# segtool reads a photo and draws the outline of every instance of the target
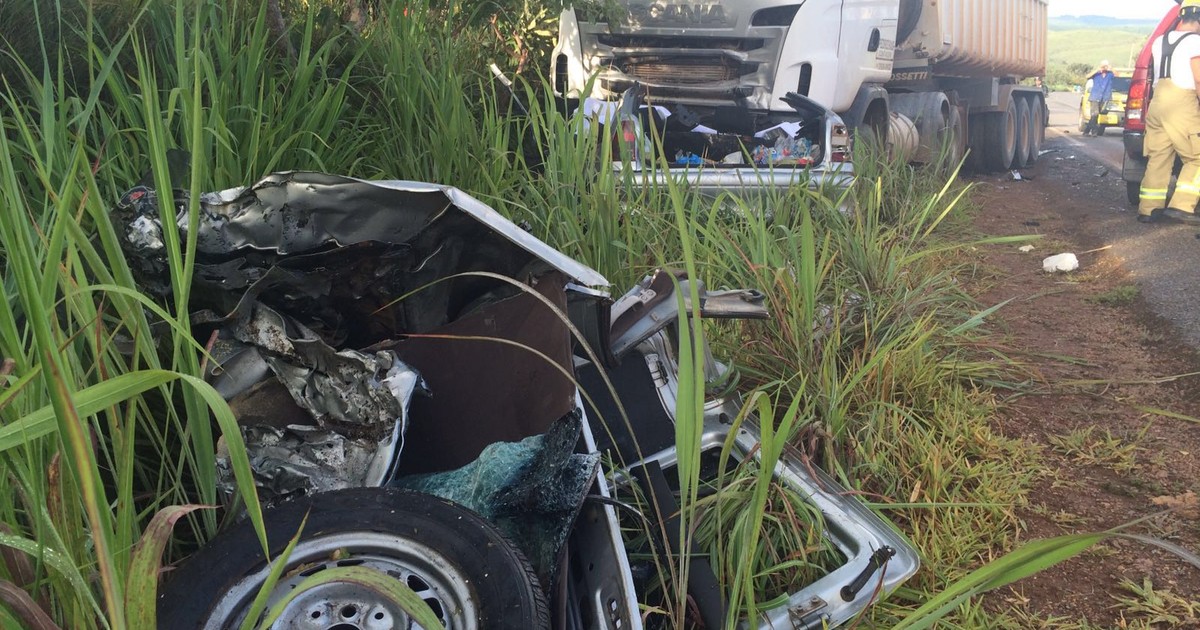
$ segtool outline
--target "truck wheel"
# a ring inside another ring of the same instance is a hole
[[[361,488],[316,494],[272,507],[263,512],[272,558],[281,553],[307,516],[307,523],[268,602],[275,605],[304,578],[338,566],[364,567],[407,585],[425,601],[446,628],[525,628],[545,630],[550,627],[545,596],[528,561],[495,527],[470,510],[431,495],[385,488]],[[238,628],[271,568],[248,520],[216,537],[181,567],[164,587],[158,603],[159,629]],[[273,628],[409,628],[409,616],[390,598],[352,583],[335,581],[309,590],[292,600]]]
[[[924,163],[931,163],[937,161],[944,151],[949,151],[951,159],[956,165],[954,129],[952,114],[953,108],[944,92],[916,92],[895,94],[889,97],[891,110],[904,115],[914,122],[919,134],[919,147],[912,161]]]
[[[966,165],[969,170],[975,172],[986,172],[987,168],[983,150],[990,115],[986,114],[968,115],[967,134],[969,153],[967,154]]]
[[[990,171],[998,171],[1007,170],[1013,162],[1015,152],[1017,117],[1016,104],[1010,96],[1005,111],[997,113],[987,114],[983,116],[985,127],[979,138],[983,141],[973,148],[981,152],[985,168]]]
[[[966,153],[968,145],[967,128],[966,130],[965,119],[960,108],[956,106],[951,106],[950,115],[949,127],[951,135],[952,147],[952,152],[949,166],[953,168],[957,167],[962,161]]]
[[[1028,152],[1032,123],[1028,104],[1026,100],[1018,97],[1015,101],[1017,110],[1014,149],[1014,156],[1012,162],[1012,168],[1025,168],[1028,164]]]
[[[1029,167],[1035,164],[1039,159],[1045,132],[1045,107],[1040,98],[1035,97],[1029,100],[1030,120],[1030,133],[1028,143],[1028,157],[1026,162]]]

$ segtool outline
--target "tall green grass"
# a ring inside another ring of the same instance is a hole
[[[964,293],[954,255],[964,244],[945,229],[968,203],[940,168],[914,169],[860,153],[858,183],[842,196],[797,189],[754,197],[703,198],[679,186],[635,187],[632,173],[611,171],[612,140],[584,130],[581,118],[561,116],[535,73],[525,76],[519,94],[529,114],[515,118],[486,73],[486,61],[506,54],[469,6],[442,2],[388,3],[361,33],[328,25],[319,2],[290,25],[296,58],[279,55],[259,4],[149,2],[98,16],[87,2],[42,2],[20,55],[6,55],[0,149],[0,228],[5,298],[0,305],[0,353],[15,362],[0,393],[0,471],[11,491],[0,495],[0,543],[34,557],[32,578],[5,562],[0,578],[17,585],[60,626],[74,628],[151,627],[158,554],[173,563],[218,529],[218,512],[191,508],[216,504],[213,455],[219,435],[244,459],[228,409],[198,377],[206,354],[190,330],[188,311],[195,230],[167,230],[171,294],[144,294],[122,253],[122,227],[111,222],[109,208],[148,171],[157,191],[178,190],[189,225],[195,226],[198,192],[248,184],[272,170],[315,169],[363,177],[409,178],[456,185],[488,202],[564,252],[602,271],[619,291],[659,265],[681,267],[711,287],[752,287],[764,290],[774,318],[767,322],[684,322],[680,424],[683,539],[704,542],[728,592],[733,615],[756,615],[782,593],[818,574],[832,557],[820,542],[821,521],[798,498],[780,494],[763,467],[739,466],[702,499],[696,459],[703,396],[702,339],[735,361],[762,428],[767,462],[791,442],[900,526],[920,547],[927,567],[897,598],[876,609],[871,620],[885,627],[997,550],[1009,548],[1035,454],[987,428],[990,399],[979,386],[995,369],[979,356],[980,324],[989,312]],[[664,625],[682,627],[688,606],[676,582]],[[172,182],[166,154],[180,148],[193,158],[181,181]],[[172,227],[177,209],[164,194],[162,223]],[[14,609],[0,607],[0,624],[14,620]],[[666,577],[685,575],[685,555]],[[243,486],[242,499],[254,509],[253,493]]]
[[[128,173],[152,167],[158,190],[171,191],[164,160],[173,116],[176,130],[198,137],[201,130],[200,40],[180,39],[179,59],[190,80],[176,87],[171,107],[161,104],[153,70],[135,36],[122,37],[101,49],[83,33],[89,54],[87,90],[76,91],[78,76],[68,76],[60,55],[58,66],[16,64],[18,72],[5,75],[4,134],[0,138],[0,198],[3,204],[0,239],[4,254],[5,307],[0,310],[2,354],[15,363],[5,391],[0,446],[7,488],[0,512],[8,530],[3,544],[31,555],[38,570],[20,585],[43,601],[60,624],[71,628],[153,626],[157,577],[174,522],[189,518],[195,539],[214,534],[218,522],[213,511],[196,509],[217,504],[214,457],[216,428],[228,443],[243,500],[261,534],[261,522],[244,449],[231,412],[216,392],[199,378],[202,349],[191,339],[187,304],[193,248],[174,228],[175,206],[165,194],[160,205],[175,295],[157,304],[138,292],[108,212],[116,191],[105,183],[100,164]],[[123,102],[125,117],[117,119],[98,86],[137,80],[140,98]],[[187,182],[190,216],[195,219],[201,180],[194,167]],[[129,45],[138,61],[134,75],[124,75],[115,64]],[[61,13],[37,14],[38,23],[62,21]],[[163,337],[159,323],[174,333]]]

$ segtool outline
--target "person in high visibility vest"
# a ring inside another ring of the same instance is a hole
[[[1138,221],[1151,222],[1160,217],[1166,217],[1190,223],[1200,224],[1200,219],[1195,212],[1200,196],[1200,0],[1182,0],[1180,11],[1181,21],[1177,31],[1166,33],[1155,40],[1152,50],[1151,70],[1154,77],[1152,97],[1145,119],[1144,153],[1149,160],[1141,185]],[[1174,190],[1168,200],[1168,189],[1176,156],[1184,163]]]

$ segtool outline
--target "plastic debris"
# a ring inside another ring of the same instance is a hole
[[[1019,248],[1019,251],[1027,253],[1032,251],[1035,249],[1033,245],[1024,245]]]
[[[1017,170],[1013,170],[1012,172],[1011,170],[1011,179],[1014,181],[1020,181],[1023,179],[1021,174]]]
[[[754,162],[760,166],[779,165],[794,165],[805,166],[813,164],[819,157],[819,147],[815,147],[808,138],[793,138],[785,136],[779,136],[772,147],[757,146],[752,150],[751,155]]]
[[[1074,253],[1064,253],[1048,257],[1043,260],[1043,270],[1048,273],[1061,272],[1068,272],[1077,270],[1079,267],[1079,263],[1078,259]]]

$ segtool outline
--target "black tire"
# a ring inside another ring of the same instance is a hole
[[[272,558],[283,551],[307,514],[307,525],[274,592],[287,593],[297,580],[334,566],[365,566],[409,584],[450,627],[549,629],[550,625],[545,595],[529,562],[495,527],[465,507],[430,495],[387,488],[362,488],[323,493],[283,503],[263,511]],[[267,571],[260,544],[248,520],[217,536],[178,570],[162,588],[158,603],[159,629],[237,628]],[[362,627],[357,616],[373,615],[376,624],[387,624],[392,606],[364,589],[347,594],[345,585],[335,585],[323,592],[316,588],[312,598],[298,597],[288,608],[290,615],[330,614],[330,625],[341,622],[349,627]],[[287,627],[285,615],[279,622]]]
[[[985,143],[985,137],[989,123],[990,114],[976,114],[969,116],[967,130],[968,146],[970,150],[967,156],[966,165],[971,172],[987,172],[987,166],[982,148]]]
[[[1098,126],[1097,135],[1100,136],[1104,136],[1107,130],[1107,126]]]
[[[1126,181],[1126,186],[1127,200],[1130,205],[1136,207],[1140,204],[1140,181],[1136,182]]]
[[[963,159],[967,149],[968,141],[964,118],[960,108],[956,106],[951,106],[948,126],[951,137],[952,146],[949,164],[950,168],[956,168]]]
[[[1024,168],[1029,165],[1028,158],[1029,141],[1032,127],[1032,119],[1028,103],[1025,98],[1015,98],[1017,114],[1016,119],[1017,123],[1014,132],[1014,156],[1011,164],[1013,168]]]
[[[1028,157],[1026,162],[1028,166],[1032,166],[1038,161],[1044,140],[1046,121],[1045,106],[1042,100],[1036,96],[1029,99],[1030,121],[1030,131],[1028,145]]]
[[[923,163],[935,163],[946,151],[949,163],[956,165],[962,156],[955,130],[961,132],[961,123],[955,124],[956,108],[952,106],[944,92],[916,92],[910,93],[893,94],[889,97],[891,110],[904,115],[914,122],[919,134],[919,144],[913,161]]]
[[[980,136],[981,144],[975,145],[974,149],[980,152],[986,169],[992,171],[1000,171],[1007,170],[1013,162],[1016,142],[1017,110],[1014,100],[1010,96],[1005,111],[982,116],[984,123]]]

